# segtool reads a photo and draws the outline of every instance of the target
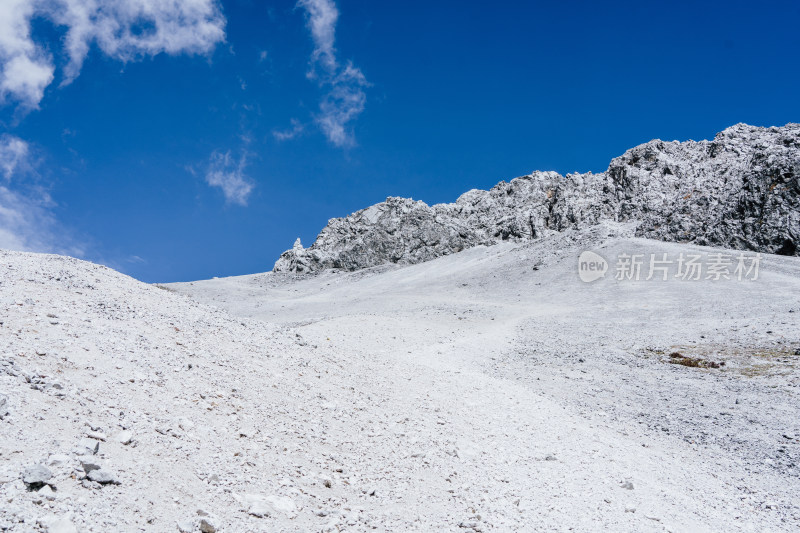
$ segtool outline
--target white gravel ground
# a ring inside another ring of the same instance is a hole
[[[480,247],[418,265],[302,278],[271,273],[157,287],[145,285],[104,267],[58,256],[0,252],[0,387],[8,413],[0,422],[0,531],[230,531],[797,531],[800,526],[800,368],[800,259],[765,255],[757,281],[616,281],[612,274],[587,285],[577,277],[577,256],[589,248],[610,259],[620,253],[709,253],[717,250],[627,238],[625,228],[606,227],[579,234],[571,232],[531,244]],[[671,352],[727,364],[720,368],[693,368],[669,363]],[[22,480],[26,467],[43,464],[53,475],[40,490]]]

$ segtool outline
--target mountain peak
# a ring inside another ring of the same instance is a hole
[[[307,273],[328,269],[355,270],[390,263],[413,264],[473,247],[505,241],[534,240],[567,229],[581,229],[606,221],[635,223],[637,236],[675,242],[718,245],[736,249],[799,256],[800,228],[800,124],[763,128],[740,123],[719,132],[712,141],[667,142],[656,139],[630,149],[611,161],[606,172],[562,175],[551,171],[540,171],[499,183],[487,191],[475,189],[463,193],[454,203],[433,205],[397,196],[343,218],[332,219],[309,248],[294,248],[283,253],[276,263],[273,271]]]

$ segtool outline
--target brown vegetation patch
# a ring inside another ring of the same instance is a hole
[[[698,368],[711,368],[718,369],[725,365],[725,362],[716,362],[700,358],[691,357],[685,356],[678,352],[673,352],[669,354],[670,361],[671,364],[677,364],[689,367]]]

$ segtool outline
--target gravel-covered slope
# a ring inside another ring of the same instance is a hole
[[[797,468],[800,438],[797,365],[800,262],[795,257],[765,256],[759,282],[579,282],[575,270],[576,254],[590,246],[607,255],[619,251],[698,252],[698,247],[627,238],[627,227],[611,227],[609,232],[568,230],[532,243],[478,247],[417,265],[306,277],[274,273],[157,287],[146,285],[103,267],[59,256],[0,252],[0,528],[16,532],[197,531],[247,532],[268,531],[795,531],[799,520]],[[689,368],[668,363],[668,349],[728,362],[723,369]]]
[[[639,236],[675,242],[689,242],[788,255],[800,255],[800,124],[763,128],[739,124],[720,132],[713,141],[664,142],[656,140],[633,148],[611,162],[606,173],[569,174],[565,177],[553,172],[538,172],[499,184],[488,191],[472,190],[463,195],[454,203],[429,206],[423,202],[395,197],[343,218],[332,219],[308,249],[298,243],[279,258],[274,267],[275,272],[312,272],[328,269],[355,270],[388,263],[413,264],[475,246],[508,240],[519,241],[538,239],[562,230],[587,228],[601,221],[636,222]]]
[[[413,418],[438,413],[440,430],[426,436],[413,432],[417,443],[434,442],[453,447],[451,460],[423,450],[427,460],[457,474],[450,489],[458,502],[466,490],[487,491],[477,508],[483,520],[473,522],[482,530],[669,531],[793,531],[800,522],[800,511],[795,498],[800,460],[800,366],[800,260],[792,257],[763,256],[759,280],[617,281],[612,273],[593,283],[581,283],[576,272],[579,253],[591,248],[610,260],[619,254],[694,254],[731,253],[727,250],[634,238],[632,225],[599,225],[583,231],[568,230],[533,242],[481,246],[419,264],[304,276],[271,273],[175,285],[175,289],[240,315],[293,325],[309,342],[331,346],[344,359],[359,357],[386,362],[407,361],[423,368],[382,384],[386,391],[417,391],[390,397],[407,404]],[[693,368],[673,363],[672,352],[725,365],[718,368]],[[363,386],[381,382],[381,371],[361,382]],[[435,502],[436,492],[417,487]],[[406,390],[404,377],[416,385]],[[444,521],[433,529],[449,529]]]

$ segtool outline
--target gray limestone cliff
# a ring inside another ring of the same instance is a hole
[[[495,185],[492,189],[467,191],[453,203],[432,205],[397,196],[343,218],[332,219],[309,248],[303,248],[299,240],[276,261],[274,272],[314,272],[330,268],[350,271],[388,263],[414,264],[482,244],[492,244],[503,240],[522,241],[536,239],[570,228],[581,229],[606,221],[637,223],[636,235],[660,240],[724,246],[728,248],[800,256],[800,124],[792,123],[782,127],[762,128],[739,124],[726,129],[711,141],[665,142],[656,140],[640,145],[612,160],[606,172],[560,175],[554,172],[538,172]]]

